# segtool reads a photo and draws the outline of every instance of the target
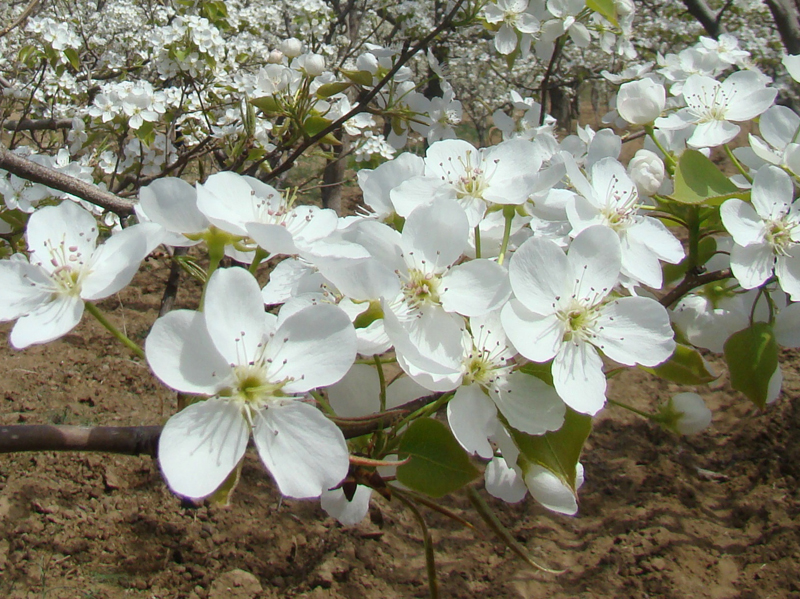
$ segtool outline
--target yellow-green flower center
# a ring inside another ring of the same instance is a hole
[[[221,392],[220,396],[235,399],[252,408],[259,408],[286,396],[281,390],[287,381],[273,382],[267,378],[265,368],[258,364],[235,366],[233,372],[235,379],[234,386]]]
[[[408,280],[404,287],[404,294],[409,304],[414,307],[419,307],[425,305],[439,305],[440,301],[439,294],[440,280],[439,276],[432,273],[425,273],[416,269],[409,270]]]
[[[569,308],[557,311],[557,316],[564,325],[564,329],[563,341],[567,342],[577,338],[583,340],[587,340],[594,335],[592,330],[596,321],[599,316],[599,311],[593,307],[586,306],[574,299]]]

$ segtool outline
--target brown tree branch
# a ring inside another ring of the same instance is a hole
[[[21,178],[45,185],[63,192],[68,193],[115,213],[122,217],[132,215],[135,203],[103,190],[96,186],[31,161],[15,154],[0,146],[0,169],[4,169]]]
[[[78,426],[46,425],[10,425],[0,427],[0,453],[36,451],[71,451],[115,453],[129,455],[155,455],[158,440],[162,427],[158,426],[125,427],[107,426],[86,427]]]
[[[19,121],[10,120],[3,123],[3,128],[9,131],[21,131],[23,130],[32,131],[70,129],[72,128],[72,119],[66,118],[60,119],[23,119]]]
[[[787,53],[793,55],[800,54],[800,15],[800,11],[796,3],[789,0],[765,0],[765,3],[768,7],[773,15],[773,19],[778,30]]]
[[[111,454],[156,456],[159,439],[163,426],[98,426],[90,427],[59,425],[9,425],[0,427],[0,454],[39,451],[64,451],[99,452]],[[351,439],[393,426],[404,417],[435,401],[441,397],[442,393],[436,393],[407,403],[395,409],[381,413],[359,418],[337,418],[332,421],[342,430],[345,438]]]
[[[733,277],[731,269],[723,269],[723,270],[706,273],[698,275],[687,276],[673,289],[662,297],[659,301],[665,308],[669,307],[695,288],[705,285],[709,283]]]
[[[708,35],[717,40],[721,32],[720,27],[720,20],[717,14],[714,13],[704,0],[682,0],[688,12],[702,25]],[[720,18],[724,10],[719,13]]]

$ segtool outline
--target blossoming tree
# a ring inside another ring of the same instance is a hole
[[[149,435],[167,486],[192,500],[228,501],[250,441],[283,496],[320,499],[323,509],[349,526],[365,517],[372,492],[446,512],[436,499],[464,488],[478,511],[515,552],[520,548],[492,515],[474,480],[483,476],[485,492],[512,503],[530,494],[549,510],[576,515],[585,474],[579,459],[595,415],[610,404],[627,407],[607,396],[607,378],[630,367],[690,388],[715,380],[699,349],[724,354],[734,387],[762,409],[780,396],[779,346],[800,347],[797,189],[800,116],[775,102],[781,86],[797,76],[797,57],[786,56],[777,80],[766,75],[732,36],[719,35],[644,63],[631,36],[636,14],[630,0],[555,0],[390,4],[365,8],[310,1],[294,5],[213,0],[155,3],[118,1],[94,10],[76,2],[25,11],[0,33],[2,105],[0,320],[14,323],[9,342],[17,350],[58,339],[74,328],[86,309],[179,396],[177,412]],[[185,270],[202,284],[194,309],[169,311],[170,293],[142,348],[119,331],[94,303],[129,285],[143,259],[157,246],[167,247],[176,275]],[[604,78],[619,89],[604,128],[565,135],[549,112],[557,105],[552,80],[575,51],[596,53],[615,66]],[[483,100],[494,109],[495,134],[480,147],[458,137],[463,108],[456,91],[468,86],[458,64],[469,55],[485,55],[536,83],[538,100],[506,87]],[[646,417],[681,434],[696,434],[711,422],[700,396],[686,390]],[[331,189],[343,186],[342,164],[358,170],[363,205],[357,214],[337,213]],[[326,190],[316,206],[297,176],[317,164]],[[16,451],[41,430],[22,426],[0,441],[0,451]],[[104,451],[139,452],[120,431]],[[644,139],[644,145],[626,165],[620,159],[622,145]],[[747,123],[751,131],[746,145],[728,147]],[[437,594],[432,549],[428,553],[431,595]],[[725,155],[731,167],[722,171],[709,157]]]

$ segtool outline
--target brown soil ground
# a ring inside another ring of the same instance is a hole
[[[783,355],[785,378],[783,397],[765,413],[757,413],[727,385],[725,376],[703,394],[716,414],[713,428],[693,438],[678,438],[626,412],[609,408],[599,417],[583,459],[587,474],[577,518],[551,514],[529,499],[513,507],[490,501],[502,520],[535,559],[567,571],[559,576],[531,570],[494,538],[460,495],[448,499],[446,504],[476,525],[472,531],[438,514],[425,510],[434,538],[442,597],[529,598],[800,598],[800,499],[796,485],[800,475],[800,380],[796,353]],[[189,507],[168,492],[151,458],[68,453],[30,453],[0,456],[0,598],[270,598],[380,598],[427,597],[422,542],[412,516],[395,502],[375,501],[369,520],[346,529],[325,515],[315,502],[281,500],[255,455],[246,459],[242,480],[231,507]],[[0,328],[0,424],[39,423],[140,425],[163,423],[176,406],[174,394],[162,388],[140,361],[130,358],[88,315],[74,332],[55,344],[17,352],[7,348],[8,324]],[[100,304],[134,338],[142,341],[153,319],[168,269],[165,261],[154,259],[121,296]],[[613,380],[611,396],[648,410],[679,388],[632,372]],[[183,291],[177,304],[189,307],[190,295]]]

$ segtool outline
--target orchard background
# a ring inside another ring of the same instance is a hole
[[[800,596],[797,475],[798,428],[794,251],[800,239],[793,204],[798,174],[795,114],[800,38],[798,7],[788,0],[677,3],[597,0],[410,2],[103,1],[27,0],[0,6],[0,252],[0,330],[8,342],[0,355],[0,594],[11,597],[783,597]],[[527,255],[564,257],[569,268],[602,267],[618,273],[587,301],[579,276],[568,308],[552,306],[565,331],[557,340],[590,353],[574,378],[563,376],[565,351],[530,342],[538,298],[525,281],[562,275],[522,261]],[[183,436],[211,415],[255,441],[256,450],[227,455],[227,434],[211,432],[190,448]],[[356,366],[322,347],[297,358],[289,337],[317,335],[298,324],[315,318],[344,355],[359,348]],[[595,324],[625,317],[625,305],[649,342],[616,349]],[[386,283],[384,254],[394,234],[378,220],[397,228],[400,283]],[[373,408],[356,405],[366,369],[381,380]],[[638,260],[625,231],[645,222],[653,242]],[[194,367],[213,354],[232,369],[224,383]],[[265,352],[293,368],[319,350],[318,367],[284,377]],[[463,233],[463,252],[425,275],[426,262],[438,257]],[[245,216],[228,205],[245,187],[261,203]],[[261,304],[253,274],[271,315],[266,326],[238,305]],[[535,388],[536,414],[502,394]],[[75,237],[81,221],[100,231],[101,250]],[[231,359],[218,331],[243,323]],[[346,271],[370,264],[358,283],[385,289],[358,294]],[[407,396],[385,383],[397,376],[423,390]],[[457,327],[469,342],[464,359],[447,336]],[[422,429],[431,433],[435,449],[403,440]],[[242,340],[254,321],[265,336],[257,347]],[[101,426],[134,427],[130,443]],[[540,440],[557,445],[555,459],[536,452]],[[436,170],[449,160],[451,167],[444,190]],[[453,469],[453,476],[420,464],[427,459]],[[766,267],[753,261],[758,247],[768,254]],[[472,275],[474,298],[458,287]],[[430,350],[430,336],[450,349]],[[371,501],[348,500],[372,489]]]

